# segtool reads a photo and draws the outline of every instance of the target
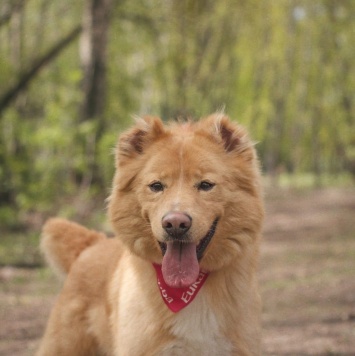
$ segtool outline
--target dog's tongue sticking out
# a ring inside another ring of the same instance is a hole
[[[162,262],[162,273],[166,284],[173,288],[184,288],[189,286],[197,280],[199,273],[199,266],[196,251],[196,245],[193,243],[182,243],[177,241],[167,243],[167,249]]]

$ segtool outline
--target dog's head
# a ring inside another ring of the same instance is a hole
[[[163,264],[163,273],[165,281],[173,287],[187,286],[196,280],[199,269],[214,271],[228,265],[250,245],[254,243],[260,230],[263,212],[260,194],[259,171],[254,147],[243,128],[232,122],[222,114],[216,114],[194,123],[175,123],[165,126],[159,118],[147,117],[139,120],[133,128],[121,135],[118,143],[116,163],[117,171],[115,176],[112,194],[109,201],[109,212],[112,224],[118,235],[133,253],[152,262]]]

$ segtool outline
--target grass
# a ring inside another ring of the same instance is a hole
[[[42,265],[42,258],[40,254],[39,247],[39,238],[38,234],[32,233],[25,233],[6,233],[1,236],[0,241],[0,266],[4,266],[9,265],[21,267],[38,267]]]
[[[295,188],[302,189],[318,187],[348,187],[354,185],[354,178],[348,173],[336,174],[324,174],[317,176],[312,173],[305,173],[291,174],[281,173],[277,180],[278,184],[281,188]]]

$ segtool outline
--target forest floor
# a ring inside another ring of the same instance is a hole
[[[308,191],[269,190],[266,197],[266,218],[261,252],[260,283],[264,307],[263,314],[263,355],[339,355],[346,356],[355,355],[355,189],[328,188]],[[60,288],[60,284],[49,270],[44,268],[26,269],[3,267],[0,272],[0,355],[15,356],[23,356],[32,355],[39,341],[56,294]]]

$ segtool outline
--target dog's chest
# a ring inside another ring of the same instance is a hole
[[[188,354],[203,355],[230,355],[232,347],[230,341],[224,337],[220,328],[220,323],[216,314],[209,306],[202,293],[196,297],[193,303],[176,314],[171,325],[171,331],[177,341],[170,343],[161,355],[184,355]]]

